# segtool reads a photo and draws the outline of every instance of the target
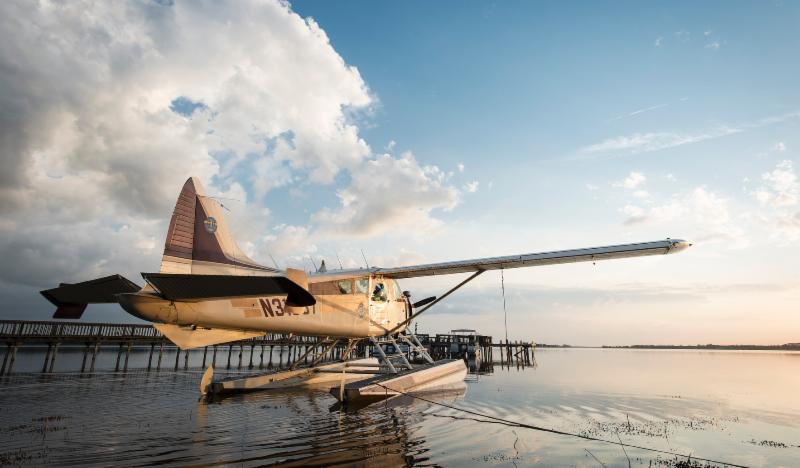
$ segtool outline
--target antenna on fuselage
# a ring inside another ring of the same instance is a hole
[[[318,272],[319,270],[316,264],[313,259],[309,254],[308,257],[310,260],[314,268],[314,270]]]
[[[272,255],[268,253],[269,256],[276,268],[276,269],[280,270],[280,268],[278,264]]]
[[[368,262],[364,253],[363,249],[360,249],[362,256],[363,259],[368,270],[370,268]]]

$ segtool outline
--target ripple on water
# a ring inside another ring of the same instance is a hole
[[[198,372],[133,373],[127,375],[107,374],[86,378],[74,375],[49,376],[17,375],[0,380],[0,464],[26,464],[72,466],[120,464],[134,466],[165,464],[187,466],[291,464],[333,465],[340,464],[402,466],[410,465],[545,464],[597,465],[587,450],[610,466],[627,463],[624,453],[616,446],[484,422],[482,418],[412,399],[396,399],[349,413],[331,409],[336,400],[324,391],[285,391],[244,394],[208,404],[197,402]],[[704,399],[699,392],[665,392],[659,388],[649,393],[640,390],[626,392],[617,387],[592,388],[597,377],[580,385],[568,374],[569,384],[560,384],[558,374],[542,379],[539,370],[548,368],[548,357],[567,358],[570,353],[540,357],[540,369],[520,372],[495,369],[495,373],[470,382],[465,396],[440,396],[439,400],[487,415],[600,438],[689,453],[757,466],[790,465],[798,459],[800,437],[796,412],[763,411],[722,399]],[[629,449],[632,460],[675,465],[672,458]],[[576,353],[571,359],[587,359],[588,352]],[[622,360],[627,354],[615,353],[611,357]]]

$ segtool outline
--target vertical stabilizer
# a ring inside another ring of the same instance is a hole
[[[191,177],[185,183],[178,197],[167,233],[160,271],[164,273],[197,274],[233,274],[248,275],[272,272],[277,270],[260,265],[244,254],[235,242],[219,203],[212,198],[206,196],[202,185],[196,177]]]

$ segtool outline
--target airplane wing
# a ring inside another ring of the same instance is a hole
[[[672,239],[668,239],[659,241],[567,250],[484,258],[478,259],[389,268],[372,268],[374,274],[397,279],[442,275],[490,270],[516,268],[612,259],[667,254],[679,252],[688,248],[691,244],[684,240]]]

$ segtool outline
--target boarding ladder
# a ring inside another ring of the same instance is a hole
[[[406,344],[409,348],[409,353],[415,353],[420,356],[429,363],[434,362],[427,350],[411,330],[408,327],[406,330],[395,335],[385,335],[379,339],[375,337],[369,337],[378,354],[381,366],[388,368],[390,373],[397,373],[401,370],[405,369],[412,370],[413,366],[401,349],[398,341]],[[391,344],[395,352],[388,355],[383,349],[382,344]]]

